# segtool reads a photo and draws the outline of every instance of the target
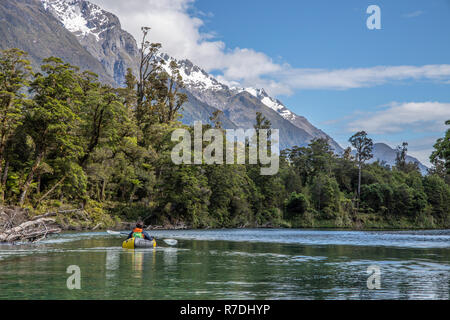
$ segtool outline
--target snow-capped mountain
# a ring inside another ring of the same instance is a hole
[[[79,66],[83,70],[90,70],[98,74],[102,82],[118,85],[123,85],[127,67],[137,71],[139,51],[135,39],[127,32],[122,30],[120,22],[116,16],[85,0],[0,0],[0,49],[19,48],[27,52],[36,71],[45,57],[56,56],[73,65]],[[224,128],[251,128],[254,124],[256,112],[260,112],[271,121],[272,127],[280,130],[280,147],[305,146],[314,138],[327,138],[336,152],[343,151],[341,147],[325,133],[312,125],[307,119],[292,112],[279,100],[269,96],[263,89],[229,87],[188,60],[177,61],[166,54],[160,54],[160,58],[169,62],[173,60],[179,64],[181,74],[186,85],[185,91],[189,100],[182,111],[184,123],[191,124],[198,119],[208,124],[213,112],[219,110],[223,111],[222,123]],[[382,144],[375,144],[374,159],[385,160],[389,165],[394,162],[395,150]],[[419,163],[422,172],[427,169]],[[407,159],[416,162],[415,158]],[[165,69],[169,72],[168,64]]]
[[[23,47],[33,55],[37,51],[41,54],[45,47],[53,48],[45,53],[46,56],[54,55],[59,56],[69,63],[80,66],[84,70],[89,69],[99,74],[101,79],[113,79],[117,85],[123,85],[127,67],[137,71],[139,51],[136,41],[128,32],[122,30],[120,22],[116,16],[85,0],[1,0],[17,10],[16,16],[25,16],[32,12],[36,15],[36,20],[20,22],[29,30],[35,30],[38,35],[48,34],[35,46]],[[308,122],[304,117],[297,116],[278,100],[269,96],[263,89],[241,88],[231,88],[216,79],[205,71],[188,60],[175,61],[180,65],[180,71],[186,86],[185,91],[189,99],[182,111],[184,123],[191,124],[197,119],[209,124],[212,113],[217,110],[223,111],[222,123],[224,128],[252,128],[255,122],[256,112],[260,112],[272,123],[272,127],[280,130],[280,147],[305,146],[314,138],[328,138],[333,148],[339,153],[342,149],[334,140]],[[62,34],[71,44],[68,49],[60,46]],[[176,59],[161,53],[160,58],[169,62]],[[20,35],[12,37],[8,47],[15,46],[14,40],[24,37]],[[61,29],[61,33],[52,33],[51,29]],[[75,48],[74,52],[70,56],[71,48]],[[89,61],[94,60],[100,67]],[[59,22],[60,26],[54,27]],[[36,64],[40,61],[39,57]],[[166,67],[169,71],[167,62]]]
[[[106,72],[104,67],[97,58],[96,58],[82,46],[78,38],[71,32],[52,14],[45,10],[42,0],[0,0],[0,49],[15,48],[19,48],[29,53],[29,58],[36,71],[38,71],[43,59],[52,56],[56,56],[72,64],[80,67],[84,70],[91,70],[99,75],[101,81],[110,84],[115,84],[114,78]]]
[[[297,127],[302,129],[315,138],[323,138],[328,139],[330,144],[336,152],[341,152],[342,148],[329,136],[321,130],[315,127],[304,117],[300,116],[296,114],[290,110],[279,100],[269,96],[264,89],[246,88],[232,88],[232,90],[236,90],[238,92],[247,92],[258,99],[265,105],[278,113],[282,117]]]
[[[100,33],[104,32],[104,26],[109,22],[108,18],[99,7],[91,3],[78,0],[41,0],[45,9],[50,11],[57,18],[63,23],[66,29],[78,36],[85,37],[93,36],[98,42],[100,39]]]
[[[119,19],[114,15],[102,9],[98,6],[88,1],[82,0],[40,0],[46,10],[61,22],[67,30],[73,33],[84,48],[102,64],[109,76],[113,77],[117,84],[122,85],[124,84],[126,72],[128,68],[137,70],[139,51],[135,39],[127,32],[122,29]]]
[[[260,101],[273,110],[278,112],[281,116],[287,120],[291,121],[295,118],[295,114],[286,108],[280,101],[269,96],[264,89],[259,89],[248,87],[250,88],[238,88],[234,87],[230,89],[240,92],[245,91],[249,93],[260,100]]]
[[[180,61],[164,53],[160,53],[158,57],[166,62],[163,66],[166,72],[170,74],[171,72],[169,65],[173,61],[180,66],[180,73],[186,86],[190,88],[196,88],[199,90],[221,90],[227,87],[215,79],[215,78],[199,67],[195,65],[189,60],[182,60]]]
[[[195,98],[205,103],[225,112],[230,111],[231,107],[235,112],[235,117],[231,116],[234,123],[241,126],[250,125],[243,120],[243,113],[246,114],[245,110],[240,110],[236,112],[235,108],[230,105],[230,100],[239,95],[248,94],[259,102],[253,101],[261,108],[267,107],[276,112],[282,118],[303,131],[309,136],[307,140],[309,142],[314,138],[323,138],[328,139],[331,146],[337,152],[342,152],[342,148],[329,136],[315,127],[305,118],[297,115],[291,111],[279,100],[269,96],[264,89],[230,87],[220,82],[205,71],[188,60],[183,60],[179,61],[166,54],[161,54],[160,58],[166,61],[165,68],[168,73],[170,73],[169,63],[174,60],[180,67],[180,73],[187,88]],[[254,114],[252,114],[250,120],[254,121]],[[268,117],[273,119],[273,113]],[[286,144],[286,146],[291,146],[291,144]]]

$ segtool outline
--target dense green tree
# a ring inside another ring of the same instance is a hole
[[[406,160],[407,153],[408,149],[408,144],[407,142],[403,142],[402,146],[398,146],[396,150],[396,167],[400,170],[404,171],[407,163]]]
[[[324,172],[331,176],[332,167],[333,167],[334,154],[329,144],[327,139],[321,138],[315,139],[309,144],[309,152],[306,153],[309,155],[310,167],[312,168],[312,172],[313,176],[315,176],[322,172]]]
[[[376,183],[369,185],[363,185],[362,190],[361,199],[363,204],[376,212],[385,212],[392,207],[393,190],[388,184]]]
[[[122,99],[113,89],[108,86],[101,85],[97,80],[97,76],[91,73],[85,72],[80,75],[80,85],[82,90],[82,94],[80,98],[80,114],[82,118],[80,120],[80,135],[82,138],[83,153],[79,160],[80,166],[85,166],[89,159],[95,149],[105,143],[113,143],[120,138],[120,128],[127,119],[128,115],[126,109],[122,103]]]
[[[257,196],[261,201],[261,196],[257,194],[255,185],[248,175],[244,166],[232,165],[209,165],[205,167],[205,172],[211,192],[209,211],[211,215],[219,226],[225,226],[229,227],[252,219],[252,203]]]
[[[303,194],[298,194],[294,191],[286,201],[286,216],[288,219],[292,219],[300,215],[300,216],[304,214],[308,211],[309,207],[309,201],[307,197]]]
[[[358,211],[359,209],[360,200],[361,192],[361,176],[362,166],[366,160],[370,160],[373,156],[372,152],[373,148],[373,143],[372,139],[368,138],[366,131],[360,131],[353,135],[349,140],[349,141],[356,150],[356,161],[358,165],[359,174],[358,175],[358,192],[357,190],[358,198]]]
[[[288,158],[294,169],[297,173],[300,178],[300,182],[304,187],[312,178],[314,169],[310,160],[311,151],[310,148],[304,147],[300,147],[294,146],[288,152]]]
[[[424,190],[426,194],[428,201],[432,208],[432,212],[434,217],[439,220],[444,222],[448,222],[449,218],[450,206],[450,186],[444,182],[445,181],[436,175],[430,175],[425,177],[423,182],[424,186]]]
[[[396,162],[395,167],[399,170],[405,172],[418,171],[419,169],[417,163],[413,162],[407,162],[408,143],[403,141],[402,145],[397,147],[396,152]]]
[[[434,146],[435,150],[430,157],[431,162],[433,163],[435,167],[444,166],[446,169],[448,175],[450,175],[450,127],[446,132],[445,137],[438,139]],[[446,120],[446,125],[450,125],[450,120]]]
[[[330,216],[325,216],[328,218],[335,213],[340,212],[339,205],[339,200],[340,194],[338,185],[335,179],[324,174],[320,174],[314,178],[311,188],[312,201],[317,211],[330,215]]]
[[[450,223],[450,186],[445,166],[448,162],[446,151],[448,137],[439,140],[432,158],[434,167],[425,177],[414,167],[406,163],[406,144],[401,149],[394,169],[381,162],[365,163],[370,158],[372,143],[365,132],[360,132],[350,139],[356,150],[356,157],[349,148],[340,156],[333,153],[326,139],[314,139],[307,146],[295,147],[281,151],[279,173],[272,176],[261,175],[262,163],[221,165],[217,164],[174,165],[170,154],[176,144],[171,138],[174,130],[182,128],[193,134],[193,127],[178,122],[185,98],[181,93],[183,82],[176,64],[165,66],[158,53],[160,45],[147,42],[145,28],[141,66],[136,77],[131,69],[127,71],[125,88],[114,88],[100,83],[96,75],[88,71],[82,72],[57,58],[45,59],[40,73],[32,74],[23,52],[14,50],[2,54],[0,60],[0,100],[2,115],[2,173],[0,177],[6,203],[32,206],[42,211],[55,206],[94,206],[97,212],[104,212],[130,219],[142,218],[153,224],[185,224],[190,227],[241,227],[290,225],[295,226],[327,226],[354,227],[360,223],[377,223],[384,228],[397,218],[414,226],[448,227]],[[269,149],[272,142],[271,123],[260,113],[256,113],[254,129],[257,133],[267,128]],[[220,111],[210,117],[211,124],[203,125],[203,132],[213,127],[223,131]],[[352,216],[356,189],[360,198],[359,216]],[[256,135],[245,144],[247,155],[251,144],[259,142]],[[207,149],[209,142],[203,142],[203,148]]]
[[[19,204],[23,205],[29,188],[34,178],[36,173],[48,152],[58,149],[67,159],[76,157],[81,151],[74,131],[76,123],[79,119],[77,115],[80,105],[78,100],[81,93],[81,89],[77,81],[76,76],[77,69],[71,65],[63,63],[61,59],[52,57],[44,60],[44,64],[41,68],[43,73],[37,73],[34,80],[30,86],[30,91],[34,96],[33,102],[31,103],[25,116],[24,124],[24,128],[33,141],[35,157],[33,161],[30,169],[21,188],[21,192]]]
[[[210,204],[211,191],[208,185],[206,177],[201,172],[201,166],[190,166],[182,165],[172,170],[165,172],[162,180],[163,184],[159,186],[162,192],[160,206],[164,214],[173,224],[180,220],[188,223],[195,228],[198,227],[204,227],[208,225],[208,211],[207,209]]]
[[[25,97],[22,91],[27,86],[31,73],[30,63],[27,59],[27,54],[23,51],[16,49],[10,49],[8,50],[0,51],[0,181],[0,201],[4,201],[4,191],[8,172],[9,162],[6,156],[7,145],[15,132],[16,128],[22,124],[23,118],[22,108],[24,107]]]

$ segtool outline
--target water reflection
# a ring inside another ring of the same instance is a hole
[[[142,277],[142,273],[144,269],[144,253],[140,251],[134,250],[130,250],[132,255],[132,269],[134,272],[135,277],[137,277],[141,278]]]
[[[107,250],[106,251],[106,260],[105,267],[107,271],[113,271],[118,269],[119,268],[120,260],[120,251],[116,249],[109,249]]]
[[[176,248],[164,248],[163,255],[164,264],[167,266],[175,266],[177,263],[177,255],[178,253]]]

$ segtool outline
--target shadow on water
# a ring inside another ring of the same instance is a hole
[[[122,239],[96,234],[66,235],[43,244],[36,245],[0,246],[0,299],[426,299],[449,299],[450,277],[450,248],[438,245],[430,248],[416,248],[412,246],[369,246],[332,244],[310,245],[295,243],[244,242],[217,240],[190,240],[180,237],[178,247],[158,247],[154,249],[128,250],[120,248]],[[367,289],[367,268],[372,265],[380,266],[381,273],[381,290],[371,290]],[[69,290],[66,285],[67,278],[71,275],[65,272],[70,265],[79,265],[81,272],[81,290]],[[335,237],[343,235],[336,232]]]

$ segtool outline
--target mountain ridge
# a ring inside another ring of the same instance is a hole
[[[95,58],[101,63],[108,74],[120,86],[125,86],[125,77],[128,67],[137,72],[139,51],[136,41],[131,34],[122,29],[119,18],[113,14],[88,1],[80,0],[42,0],[43,7],[64,25],[68,31],[72,32],[77,38],[81,45]]]
[[[55,55],[70,63],[99,74],[101,82],[123,86],[127,68],[138,71],[139,49],[136,41],[131,34],[122,29],[119,17],[86,0],[3,0],[0,4],[0,20],[7,21],[0,26],[0,48],[17,47],[29,52],[36,67],[44,57]],[[327,139],[337,154],[343,151],[342,147],[326,133],[312,125],[305,117],[295,114],[279,100],[269,96],[264,89],[231,87],[219,81],[213,76],[187,59],[177,60],[164,53],[160,53],[159,57],[167,61],[175,60],[180,66],[180,71],[186,86],[185,91],[189,98],[182,111],[182,121],[189,125],[198,119],[204,123],[211,123],[210,118],[214,111],[221,110],[224,116],[220,119],[224,128],[253,128],[256,112],[260,112],[271,121],[273,128],[280,129],[280,147],[305,146],[318,137]],[[389,147],[391,151],[378,154],[381,159],[392,165],[392,154],[396,151]],[[31,32],[31,36],[25,36],[21,29]],[[421,163],[416,158],[410,157],[412,161]],[[420,163],[422,171],[427,168]],[[27,17],[26,21],[22,16]]]
[[[272,123],[274,127],[280,130],[280,146],[284,148],[296,145],[303,146],[308,144],[313,138],[323,138],[328,139],[333,149],[338,153],[343,151],[339,144],[322,131],[316,128],[303,117],[298,116],[285,107],[280,101],[271,97],[262,89],[256,89],[248,88],[244,89],[230,88],[187,59],[177,60],[162,52],[159,57],[167,61],[174,60],[180,65],[180,71],[190,96],[196,99],[185,106],[182,112],[185,124],[192,124],[193,114],[202,116],[199,120],[208,123],[211,115],[207,116],[206,112],[198,112],[197,108],[208,109],[211,113],[217,110],[223,111],[227,118],[222,121],[225,128],[242,127],[253,127],[255,114],[248,114],[250,110],[263,113]],[[78,39],[83,47],[102,63],[109,76],[113,77],[118,85],[123,85],[127,67],[136,71],[138,63],[138,50],[136,40],[128,33],[122,29],[118,17],[85,0],[40,0],[46,10],[63,23]],[[242,100],[240,94],[244,91],[251,94],[256,100],[252,99]],[[239,111],[239,115],[232,115],[231,110]],[[166,71],[170,73],[167,62]],[[229,103],[237,103],[239,107],[233,105]],[[253,121],[248,122],[249,116]],[[275,112],[270,112],[267,108]]]
[[[397,156],[396,149],[391,147],[387,144],[382,142],[374,143],[373,154],[373,158],[368,162],[371,163],[378,161],[383,161],[392,167],[395,166],[396,160],[396,154]],[[426,174],[428,169],[425,165],[424,165],[416,158],[407,154],[406,159],[406,163],[417,163],[418,166],[422,174]]]
[[[27,52],[31,61],[33,67],[38,68],[41,64],[42,60],[51,56],[57,56],[64,60],[80,67],[85,70],[90,70],[100,75],[100,80],[109,84],[113,84],[114,80],[106,74],[102,64],[89,53],[79,42],[73,34],[69,31],[55,18],[44,9],[40,0],[1,0],[0,5],[0,49],[18,48]],[[54,42],[55,37],[59,40]]]
[[[327,138],[331,146],[337,153],[341,153],[343,150],[337,142],[321,130],[315,127],[304,117],[299,116],[292,112],[277,99],[271,97],[262,89],[229,87],[216,79],[201,68],[197,66],[187,59],[179,60],[173,58],[166,54],[161,54],[161,58],[167,62],[174,61],[180,66],[180,72],[186,86],[192,95],[197,99],[219,110],[223,111],[226,116],[237,125],[243,127],[252,127],[254,122],[254,112],[260,112],[270,119],[274,128],[280,128],[276,126],[278,125],[283,128],[280,133],[280,145],[284,147],[290,147],[294,145],[305,146],[314,138]],[[247,115],[246,109],[242,105],[249,107],[254,111],[251,115]],[[251,98],[247,100],[238,99],[244,94],[248,94]],[[297,131],[297,138],[301,138],[302,143],[296,143],[295,131]],[[169,63],[165,63],[166,72],[171,72],[168,67]],[[293,126],[298,129],[289,128]]]

